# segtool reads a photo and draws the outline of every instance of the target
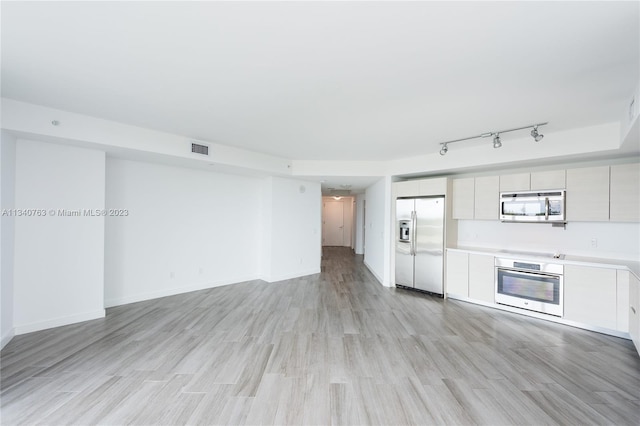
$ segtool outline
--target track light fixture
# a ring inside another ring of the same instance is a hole
[[[499,148],[502,146],[502,142],[501,142],[499,134],[495,134],[494,138],[493,139],[493,148]]]
[[[539,142],[545,136],[538,132],[538,127],[548,124],[548,122],[543,122],[545,123],[540,123],[516,128],[484,133],[478,135],[455,140],[440,143],[441,147],[440,151],[440,155],[445,155],[448,151],[448,144],[453,143],[479,138],[485,138],[493,136],[493,148],[499,148],[503,145],[499,134],[515,131],[532,128],[531,133],[530,133],[536,142]]]
[[[538,126],[536,125],[531,132],[531,135],[537,143],[538,142],[545,136],[539,133],[537,129]]]

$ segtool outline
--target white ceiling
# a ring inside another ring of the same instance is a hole
[[[2,2],[2,95],[6,97],[298,160],[389,160],[439,151],[439,142],[495,130],[549,121],[546,132],[618,121],[639,79],[640,2],[72,2]]]

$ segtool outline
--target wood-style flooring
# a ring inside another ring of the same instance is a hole
[[[465,425],[562,424],[640,424],[640,359],[630,341],[493,309],[381,286],[364,266],[361,258],[342,248],[324,248],[321,274],[276,283],[248,282],[107,309],[107,318],[15,337],[1,352],[1,424],[112,424],[155,424],[460,424]]]

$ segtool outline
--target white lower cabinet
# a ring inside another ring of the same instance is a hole
[[[629,316],[628,312],[630,304],[629,292],[630,278],[632,274],[628,271],[622,270],[617,270],[617,282],[616,286],[617,308],[617,321],[616,330],[624,332],[629,332]]]
[[[565,264],[564,269],[564,313],[562,319],[558,318],[560,322],[565,320],[577,323],[587,329],[600,328],[605,333],[610,329],[611,334],[628,333],[640,354],[640,281],[630,270]],[[446,277],[446,292],[448,296],[463,298],[471,302],[483,302],[501,308],[495,302],[495,255],[447,250]]]
[[[564,265],[564,319],[578,322],[587,325],[615,330],[617,329],[617,308],[616,269],[611,269],[579,266],[575,265]]]
[[[446,272],[446,294],[466,298],[469,296],[469,274],[468,263],[469,255],[468,253],[453,251],[447,251]]]
[[[489,255],[469,254],[468,278],[469,298],[489,303],[495,303],[495,290],[494,277],[495,263],[494,256]]]
[[[638,352],[640,353],[640,282],[634,275],[630,275],[629,284],[629,334]]]

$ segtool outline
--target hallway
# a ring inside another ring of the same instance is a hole
[[[2,351],[2,423],[95,424],[585,424],[640,424],[640,361],[630,341],[483,307],[381,286],[349,248],[324,247],[321,274],[274,283],[253,281],[110,308],[107,318],[15,337]]]

